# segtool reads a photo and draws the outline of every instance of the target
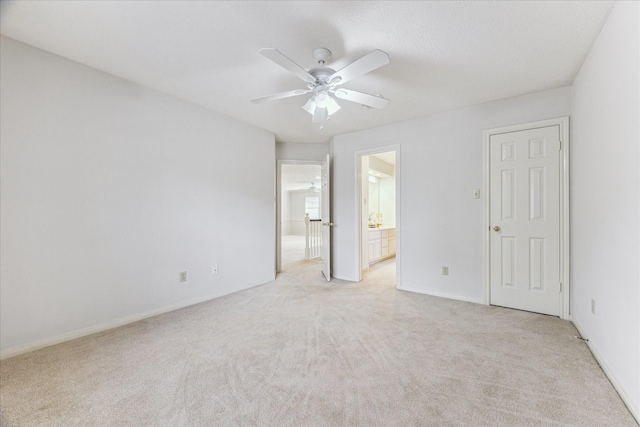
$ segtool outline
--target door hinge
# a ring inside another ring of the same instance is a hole
[[[563,291],[563,285],[562,283],[558,284],[560,285],[559,289],[559,293],[562,293]]]

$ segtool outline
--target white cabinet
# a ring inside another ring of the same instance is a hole
[[[389,228],[387,229],[373,229],[369,231],[369,265],[395,255],[396,249],[396,233],[395,228]]]
[[[369,237],[369,261],[381,258],[381,247],[380,232],[370,232]]]
[[[390,229],[389,232],[389,255],[394,254],[395,256],[396,250],[396,230],[394,229]]]

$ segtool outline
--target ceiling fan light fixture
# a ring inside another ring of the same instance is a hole
[[[328,119],[329,116],[341,109],[340,105],[325,91],[323,91],[318,93],[308,100],[302,108],[313,116],[313,122],[323,121]],[[324,110],[326,111],[316,111],[320,109]]]
[[[326,108],[326,102],[328,98],[328,95],[326,91],[319,91],[314,97],[316,103],[319,107]]]
[[[313,98],[313,97],[309,99],[302,108],[308,112],[309,114],[313,115],[316,108],[316,104]]]
[[[320,123],[325,121],[328,120],[329,116],[328,117],[327,109],[325,108],[316,107],[312,116],[312,123]]]
[[[321,188],[317,187],[312,181],[311,185],[308,190],[311,191],[316,192],[320,192],[321,190]]]
[[[315,97],[309,99],[305,105],[302,108],[309,113],[312,117],[312,123],[319,123],[327,120],[328,118],[327,109],[319,106],[315,100]]]
[[[332,97],[328,96],[326,101],[325,102],[326,107],[327,109],[328,115],[331,115],[338,111],[341,107],[340,106]]]

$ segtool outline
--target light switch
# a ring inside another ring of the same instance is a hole
[[[480,197],[480,190],[478,189],[474,189],[473,192],[473,198],[475,199],[479,199]]]

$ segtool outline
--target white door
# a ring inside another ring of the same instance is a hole
[[[560,126],[550,126],[490,136],[490,169],[489,173],[490,209],[490,304],[552,315],[559,315],[560,311],[560,151]]]
[[[321,169],[321,190],[322,230],[322,249],[321,253],[322,263],[322,271],[327,281],[331,281],[330,257],[331,259],[331,248],[330,244],[331,234],[330,230],[332,225],[330,217],[330,158],[328,154],[325,160],[322,164]]]

